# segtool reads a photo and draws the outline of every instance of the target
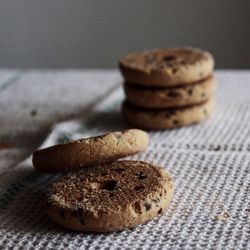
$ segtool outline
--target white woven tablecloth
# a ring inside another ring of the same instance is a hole
[[[150,132],[150,146],[144,153],[129,158],[149,161],[163,166],[171,173],[175,182],[175,191],[174,198],[170,206],[162,216],[134,229],[108,234],[86,234],[67,231],[53,224],[47,217],[43,207],[43,199],[47,184],[57,177],[50,175],[39,174],[33,170],[30,158],[19,164],[16,163],[30,154],[39,145],[46,146],[71,139],[99,134],[103,132],[122,129],[126,127],[120,116],[119,109],[123,94],[120,87],[121,79],[117,71],[72,71],[44,72],[34,71],[28,72],[1,70],[0,75],[0,143],[10,146],[0,151],[0,249],[143,249],[250,249],[250,71],[216,71],[216,77],[220,85],[216,94],[217,106],[214,115],[208,120],[200,124],[180,129],[155,132]]]

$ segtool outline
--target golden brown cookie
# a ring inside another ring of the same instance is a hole
[[[206,78],[212,74],[214,66],[214,59],[210,53],[199,49],[187,47],[182,48],[160,49],[146,51],[139,53],[130,54],[121,59],[119,63],[119,67],[126,81],[132,84],[138,84],[148,86],[157,87],[155,86],[164,87],[175,86],[188,84],[196,82]]]
[[[147,129],[165,129],[176,128],[189,125],[200,122],[210,116],[214,108],[214,100],[215,99],[211,98],[207,101],[196,105],[185,107],[173,109],[159,110],[150,110],[137,107],[127,102],[123,102],[122,111],[126,121],[134,127],[142,128]]]
[[[172,199],[173,193],[173,181],[170,175],[162,168],[146,162],[138,161],[118,161],[110,164],[89,167],[79,170],[72,174],[61,178],[52,184],[49,189],[47,198],[48,212],[49,217],[56,223],[71,230],[93,232],[108,232],[121,230],[134,227],[153,218],[164,211]]]
[[[61,144],[35,151],[33,154],[33,164],[36,169],[41,172],[57,172],[98,164],[102,164],[110,162],[126,156],[135,154],[146,149],[149,142],[148,134],[146,132],[136,129],[132,129],[119,132],[112,132],[104,135],[78,140],[63,144]]]
[[[125,83],[124,88],[127,100],[131,103],[137,106],[145,108],[152,108],[156,109],[177,107],[186,106],[200,103],[205,101],[210,98],[215,91],[216,87],[216,82],[213,76],[212,76],[195,84],[185,85],[180,87],[168,88],[149,88],[133,84]]]

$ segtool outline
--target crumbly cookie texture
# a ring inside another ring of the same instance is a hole
[[[89,167],[79,170],[72,174],[61,178],[55,182],[49,187],[47,199],[48,214],[51,219],[58,224],[66,228],[77,231],[106,232],[117,231],[134,227],[149,220],[162,213],[171,201],[173,194],[173,181],[170,175],[161,167],[148,163],[140,161],[117,161],[107,165]]]
[[[186,107],[172,109],[160,110],[151,110],[147,109],[139,108],[133,105],[126,101],[123,103],[122,108],[123,115],[125,119],[128,123],[134,127],[142,128],[147,129],[165,129],[176,128],[186,126],[203,121],[210,116],[214,109],[215,104],[215,100],[211,97],[209,100],[200,104],[195,105]]]
[[[139,84],[147,86],[156,87],[154,86],[162,87],[175,86],[188,84],[196,82],[206,78],[213,73],[214,61],[213,57],[209,52],[194,48],[188,47],[180,47],[182,48],[162,49],[156,49],[127,55],[119,61],[119,68],[126,81],[132,84]]]
[[[211,97],[215,91],[217,85],[214,77],[210,75],[210,77],[199,82],[194,84],[186,85],[180,87],[166,88],[150,88],[137,85],[133,84],[126,83],[123,85],[127,100],[131,103],[137,106],[144,108],[150,108],[159,109],[177,107],[198,104],[205,101]]]
[[[123,131],[113,132],[103,135],[79,140],[57,145],[36,151],[33,154],[33,164],[36,169],[41,172],[58,172],[92,165],[108,163],[123,157],[135,154],[144,150],[147,148],[149,142],[149,138],[147,133],[141,130],[135,129],[131,129]]]

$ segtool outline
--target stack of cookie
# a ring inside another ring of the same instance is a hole
[[[146,149],[149,142],[148,134],[143,131],[135,129],[113,132],[103,135],[95,137],[83,139],[53,146],[35,151],[33,155],[33,164],[36,170],[46,173],[57,173],[69,170],[76,170],[76,171],[60,178],[50,185],[47,195],[47,208],[49,217],[56,223],[66,228],[77,231],[106,232],[116,231],[137,226],[138,224],[143,223],[162,213],[167,207],[171,200],[173,195],[173,181],[170,175],[162,168],[147,162],[137,161],[115,161],[120,158],[138,153]]]
[[[196,48],[185,47],[183,48],[177,48],[147,51],[140,53],[129,54],[120,60],[119,67],[125,80],[124,87],[126,98],[122,107],[122,111],[125,118],[130,125],[140,128],[151,129],[165,129],[185,126],[203,121],[206,118],[211,114],[214,108],[214,100],[213,95],[216,88],[216,82],[213,75],[214,63],[214,59],[210,53]]]

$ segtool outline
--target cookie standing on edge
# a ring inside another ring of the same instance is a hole
[[[150,88],[128,83],[124,83],[124,89],[126,96],[127,100],[131,103],[139,107],[153,109],[159,109],[177,107],[185,106],[189,105],[198,104],[205,101],[212,96],[216,88],[216,83],[215,78],[212,76],[208,78],[196,83],[182,86],[178,87],[166,88]]]
[[[135,129],[131,129],[120,132],[113,132],[103,135],[74,141],[49,147],[44,149],[38,150],[33,153],[33,164],[36,169],[41,172],[59,172],[91,165],[108,163],[126,156],[135,154],[146,149],[149,142],[148,134],[141,130]]]
[[[210,98],[209,100],[200,104],[187,107],[177,108],[179,109],[153,110],[139,108],[125,101],[122,106],[122,111],[126,121],[131,125],[139,128],[150,129],[165,129],[176,128],[189,125],[203,121],[205,118],[209,117],[212,112],[214,108],[215,102],[213,98]]]
[[[47,201],[49,217],[58,224],[66,228],[78,231],[97,232],[107,232],[123,230],[124,229],[134,227],[151,219],[164,211],[172,199],[173,193],[173,181],[171,177],[163,168],[141,161],[119,161],[100,166],[93,166],[77,171],[70,175],[61,178],[55,182],[50,186]]]
[[[152,50],[130,54],[121,59],[119,63],[119,67],[126,81],[132,84],[140,84],[145,86],[160,87],[164,87],[184,85],[199,81],[206,78],[212,74],[214,66],[214,59],[210,53],[199,49],[187,47],[182,48],[160,49]]]

